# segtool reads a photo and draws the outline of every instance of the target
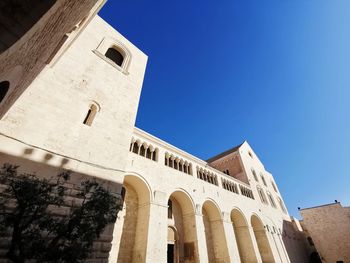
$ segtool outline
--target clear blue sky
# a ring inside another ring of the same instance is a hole
[[[205,159],[247,140],[265,165],[266,169],[273,174],[291,214],[298,217],[297,206],[306,207],[333,202],[335,198],[345,205],[350,205],[350,14],[350,0],[274,0],[168,1],[145,1],[137,0],[119,1],[109,0],[100,13],[103,18],[149,56],[136,125],[148,132],[196,156]]]

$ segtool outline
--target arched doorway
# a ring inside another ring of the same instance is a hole
[[[117,262],[123,263],[124,262],[145,262],[146,256],[147,242],[149,219],[150,189],[144,181],[137,176],[127,175],[124,180],[123,186],[125,190],[124,205],[123,225],[122,234],[120,240],[118,256]]]
[[[252,225],[255,237],[258,247],[263,263],[275,263],[275,262],[271,249],[265,229],[263,224],[261,220],[255,215],[254,214],[251,218],[251,225]]]
[[[202,209],[203,220],[205,232],[207,248],[208,258],[208,263],[215,262],[230,262],[230,256],[229,258],[227,243],[220,211],[217,206],[214,202],[208,200],[208,201],[204,202]]]
[[[195,216],[195,212],[193,203],[191,199],[188,194],[180,190],[178,190],[171,194],[168,201],[168,242],[167,247],[168,263],[189,262],[198,262],[198,254],[196,229]]]
[[[179,251],[178,244],[178,234],[175,228],[170,226],[168,226],[167,245],[167,263],[175,263],[179,262],[179,256],[178,249]]]
[[[240,257],[242,263],[250,263],[257,262],[254,249],[247,222],[243,214],[237,209],[233,209],[231,212],[231,220],[232,222],[238,248]]]

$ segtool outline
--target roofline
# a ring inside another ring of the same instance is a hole
[[[334,205],[338,205],[342,206],[340,202],[333,202],[335,203],[330,203],[316,206],[305,208],[298,209],[301,210],[299,211],[305,210],[317,208],[328,206]]]
[[[146,138],[147,139],[158,145],[159,147],[163,147],[165,149],[180,155],[195,163],[197,166],[200,165],[204,166],[204,169],[207,169],[218,174],[223,177],[231,180],[236,182],[237,183],[248,187],[252,190],[252,186],[250,184],[233,177],[226,174],[219,170],[218,170],[205,161],[185,151],[180,149],[153,135],[135,126],[133,130],[135,135]]]
[[[244,143],[244,142],[240,144],[221,153],[217,155],[206,160],[207,163],[210,163],[227,155],[237,151]]]

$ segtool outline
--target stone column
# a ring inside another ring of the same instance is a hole
[[[146,257],[145,262],[149,263],[160,262],[167,262],[167,211],[168,207],[165,193],[159,191],[155,191],[154,196],[154,201],[150,204],[149,215],[149,222],[147,242]]]
[[[124,205],[121,211],[119,211],[117,219],[114,225],[113,234],[112,245],[109,255],[108,263],[116,263],[117,261],[118,256],[119,252],[119,246],[123,230],[124,220],[126,210]]]
[[[230,260],[230,262],[235,262],[239,263],[241,262],[237,244],[235,234],[233,228],[233,226],[231,221],[230,214],[226,212],[224,212],[222,213],[223,217],[223,225],[226,238],[227,242],[228,249]]]
[[[197,248],[196,246],[197,252],[197,259],[198,257],[200,263],[208,263],[208,257],[206,240],[205,233],[205,229],[203,221],[203,217],[201,211],[201,205],[197,204],[196,203],[195,221],[196,225],[197,243]]]
[[[271,233],[269,233],[265,230],[266,235],[272,251],[273,256],[276,262],[284,262],[289,263],[290,261],[286,254],[284,250],[283,244],[280,242],[279,237],[277,232]]]
[[[247,226],[247,228],[251,237],[252,241],[252,244],[255,252],[256,258],[258,263],[262,263],[262,260],[259,250],[256,239],[253,227]]]

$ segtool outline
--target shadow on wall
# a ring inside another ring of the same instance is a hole
[[[319,263],[323,262],[319,259],[318,254],[315,249],[308,241],[306,232],[300,231],[297,227],[295,222],[283,221],[282,239],[290,259],[291,263]]]
[[[94,179],[105,189],[107,189],[113,196],[120,197],[120,191],[122,187],[120,184],[92,177],[92,176],[76,172],[71,169],[67,169],[70,165],[70,160],[53,155],[49,153],[43,154],[36,149],[26,148],[23,151],[22,156],[14,156],[3,153],[0,153],[0,166],[2,167],[4,163],[7,163],[19,166],[18,171],[20,173],[27,173],[34,174],[39,178],[55,178],[57,174],[61,173],[65,170],[70,170],[71,172],[70,179],[64,185],[66,189],[65,194],[66,205],[68,210],[77,204],[81,203],[82,200],[75,194],[79,189],[81,192],[81,182]],[[113,233],[114,223],[112,223],[107,225],[99,237],[93,243],[92,251],[88,258],[96,260],[97,259],[102,262],[108,261],[109,254],[112,244],[111,244]],[[6,253],[9,248],[9,238],[5,236],[0,236],[0,262],[6,258]],[[34,161],[27,159],[36,156],[34,157],[39,157],[38,161]],[[58,166],[53,166],[47,163],[54,161]],[[0,184],[0,191],[6,189],[4,185]]]
[[[46,13],[54,4],[57,0],[2,0],[0,3],[0,54],[6,50],[15,43]]]

